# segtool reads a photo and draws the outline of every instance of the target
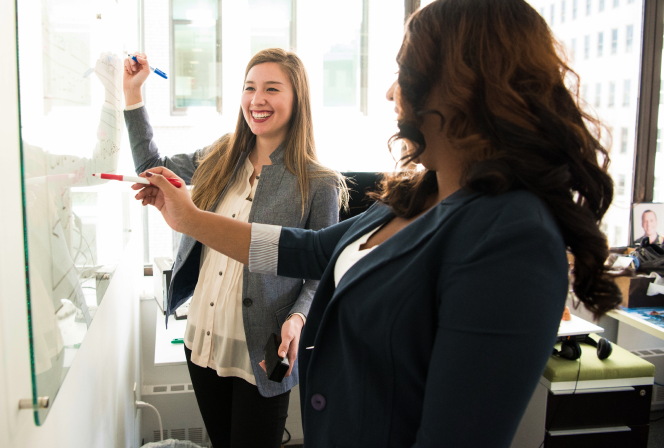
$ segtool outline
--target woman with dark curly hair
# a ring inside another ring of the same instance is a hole
[[[411,16],[398,58],[399,81],[387,94],[395,100],[400,132],[393,138],[406,140],[409,149],[403,161],[421,163],[425,171],[396,173],[384,181],[375,205],[362,215],[320,231],[241,223],[196,210],[184,189],[177,189],[163,179],[173,174],[157,168],[146,174],[155,185],[138,193],[137,198],[158,207],[172,227],[246,264],[254,271],[291,277],[321,279],[300,341],[301,402],[306,446],[413,447],[508,447],[548,359],[556,337],[568,287],[566,249],[575,256],[574,291],[587,308],[598,316],[620,304],[620,293],[603,266],[608,255],[607,242],[597,226],[612,201],[613,185],[607,173],[608,155],[598,139],[599,124],[580,110],[578,94],[565,88],[566,77],[575,75],[556,53],[556,43],[542,17],[523,0],[438,0]]]

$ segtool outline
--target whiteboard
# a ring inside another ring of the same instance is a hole
[[[123,60],[128,48],[137,48],[136,14],[138,10],[136,0],[22,0],[17,3],[20,112],[24,215],[26,242],[26,270],[28,274],[28,302],[32,368],[35,396],[50,398],[51,406],[100,304],[129,238],[129,204],[133,197],[129,184],[103,182],[91,175],[100,172],[114,173],[132,171],[128,146],[124,129],[122,83]],[[35,421],[39,426],[49,413],[45,410],[35,410]]]

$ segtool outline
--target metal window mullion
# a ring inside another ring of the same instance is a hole
[[[420,0],[405,0],[404,17],[404,22],[407,21],[411,14],[415,12],[419,9],[421,4]]]
[[[216,87],[217,85],[216,105],[217,111],[220,116],[223,112],[223,90],[222,63],[223,59],[222,42],[222,0],[218,0],[218,14],[216,28],[216,58],[217,80]]]
[[[297,51],[297,0],[291,0],[291,10],[290,33],[290,51],[295,52]]]
[[[363,15],[361,29],[360,56],[360,110],[363,115],[368,115],[368,69],[369,35],[369,0],[363,0]]]
[[[662,60],[662,47],[664,31],[664,0],[644,0],[643,18],[641,68],[636,135],[636,147],[634,157],[634,170],[632,203],[651,202],[653,198],[655,171],[658,114],[660,99],[660,83]]]

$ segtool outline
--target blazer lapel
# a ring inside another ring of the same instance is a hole
[[[232,184],[236,177],[237,173],[240,168],[244,163],[250,151],[243,151],[240,156],[229,181],[223,189],[217,200],[215,201],[214,205],[207,210],[214,212],[227,191],[230,185]]]
[[[402,256],[426,242],[441,226],[447,220],[466,203],[479,195],[459,191],[447,199],[442,201],[422,216],[378,246],[369,254],[357,262],[342,278],[330,303],[344,295],[346,291],[368,274],[389,262]],[[390,212],[383,219],[375,219],[366,225],[357,228],[335,255],[334,263],[342,251],[349,244],[395,215]]]

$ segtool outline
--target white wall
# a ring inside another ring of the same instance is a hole
[[[129,243],[123,264],[116,274],[43,426],[35,427],[32,412],[18,410],[18,400],[32,397],[24,268],[17,98],[15,23],[14,0],[0,0],[0,89],[0,136],[2,143],[3,171],[3,192],[0,196],[0,265],[0,446],[5,447],[138,447],[138,421],[134,418],[133,391],[134,382],[140,383],[140,364],[138,360],[138,295],[135,287],[142,272],[140,214],[136,207],[132,209],[132,239]]]

